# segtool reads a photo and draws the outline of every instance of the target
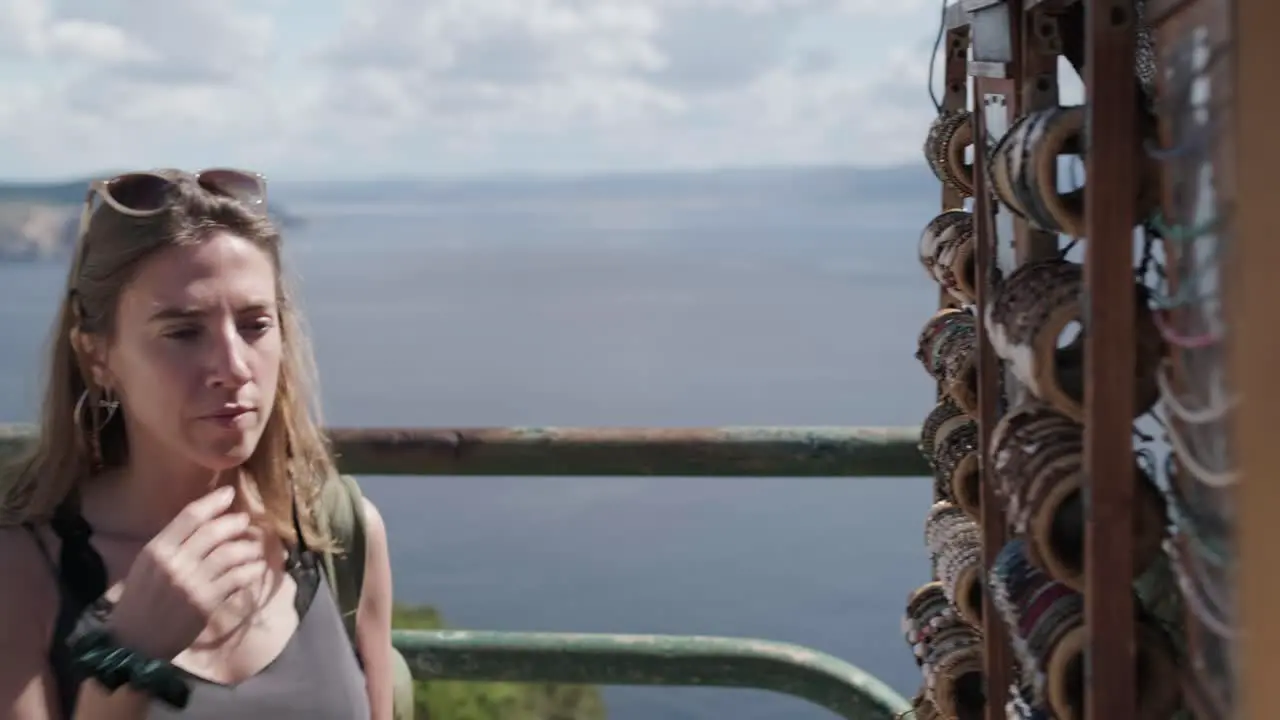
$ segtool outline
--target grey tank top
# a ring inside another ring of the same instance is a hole
[[[310,573],[316,579],[310,590],[311,600],[300,611],[299,625],[279,656],[257,674],[234,685],[219,684],[184,672],[192,690],[187,708],[178,711],[155,701],[148,715],[148,720],[225,720],[232,717],[250,720],[368,720],[370,712],[363,672],[358,664],[335,602],[322,572],[314,567]],[[304,589],[303,582],[298,582],[300,594]]]
[[[181,671],[191,689],[188,705],[180,711],[155,700],[147,716],[148,720],[224,720],[231,717],[246,720],[369,720],[370,712],[365,679],[317,555],[304,547],[291,549],[287,569],[297,584],[295,607],[299,617],[298,626],[281,653],[260,672],[234,685],[225,685]],[[59,562],[49,557],[59,581],[61,604],[59,624],[75,625],[75,620],[67,617],[75,606],[76,579],[68,576],[74,568],[84,568],[96,553],[88,548],[87,526],[80,524],[78,532],[66,533],[55,527],[64,544]],[[50,658],[59,687],[63,718],[71,718],[80,679],[70,672],[64,649],[67,626],[56,630]],[[102,617],[110,612],[110,605],[99,594],[82,612]],[[44,545],[33,531],[43,550]]]

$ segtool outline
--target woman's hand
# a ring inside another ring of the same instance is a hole
[[[227,512],[236,494],[234,487],[224,486],[192,502],[143,548],[133,563],[125,580],[123,592],[112,613],[109,626],[118,641],[124,646],[153,659],[169,661],[191,645],[207,625],[212,613],[230,597],[262,577],[266,569],[266,560],[262,542],[251,530],[250,515],[243,512]]]

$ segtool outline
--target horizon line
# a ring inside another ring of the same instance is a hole
[[[363,176],[356,175],[339,178],[289,176],[284,174],[274,177],[267,173],[268,181],[291,184],[363,184],[437,182],[448,183],[524,180],[559,181],[594,180],[633,177],[710,175],[739,173],[764,172],[842,170],[868,172],[881,172],[909,169],[918,166],[921,171],[928,171],[924,163],[901,162],[893,164],[861,165],[846,163],[815,163],[728,165],[721,166],[629,168],[589,170],[548,170],[516,169],[505,171],[488,171],[415,175],[396,173]],[[53,186],[83,183],[92,178],[111,177],[121,171],[95,173],[90,172],[69,176],[30,178],[14,178],[0,177],[0,186]]]

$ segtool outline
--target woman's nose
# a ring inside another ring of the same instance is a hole
[[[210,384],[214,387],[238,387],[247,383],[251,378],[248,360],[249,347],[234,329],[229,333],[220,333],[212,351],[214,355],[211,365]]]

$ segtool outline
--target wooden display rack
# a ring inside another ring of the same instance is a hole
[[[1131,475],[1134,461],[1135,372],[1134,231],[1143,221],[1132,201],[1144,176],[1139,143],[1157,117],[1145,104],[1135,72],[1138,17],[1126,0],[958,0],[945,14],[944,110],[972,110],[975,126],[973,213],[977,239],[978,413],[980,454],[986,464],[995,424],[1025,390],[1006,379],[983,324],[991,293],[999,279],[1023,263],[1059,256],[1060,239],[1002,211],[988,183],[983,139],[1000,134],[1024,113],[1058,106],[1059,57],[1072,64],[1084,80],[1088,135],[1086,159],[1084,258],[1085,310],[1084,437],[1086,482],[1084,607],[1087,666],[1083,710],[1088,720],[1131,720],[1137,716],[1136,610],[1134,598],[1134,484],[1096,480]],[[1236,718],[1271,720],[1278,714],[1267,694],[1280,666],[1280,621],[1274,608],[1280,585],[1272,558],[1280,539],[1280,483],[1276,482],[1275,428],[1280,427],[1280,386],[1273,373],[1280,360],[1280,336],[1270,315],[1280,306],[1280,247],[1263,218],[1276,202],[1275,168],[1280,167],[1280,139],[1271,124],[1280,114],[1274,75],[1280,67],[1280,45],[1266,35],[1280,24],[1280,3],[1273,0],[1146,0],[1145,17],[1156,29],[1156,41],[1182,33],[1196,6],[1216,2],[1214,20],[1201,15],[1196,23],[1223,23],[1235,57],[1225,147],[1213,161],[1232,212],[1232,244],[1227,263],[1231,384],[1244,399],[1233,417],[1240,484],[1236,490],[1239,628],[1240,672]],[[985,679],[985,720],[1004,720],[1014,665],[1005,627],[986,592],[982,624]],[[1007,522],[993,483],[984,482],[981,525],[984,567],[989,568],[1006,542]],[[964,200],[952,189],[943,189],[942,210],[962,207]],[[1157,79],[1163,69],[1156,49]],[[941,306],[952,304],[944,291]]]
[[[1280,245],[1275,240],[1273,214],[1277,196],[1275,168],[1280,167],[1280,139],[1272,121],[1280,115],[1280,97],[1276,93],[1276,69],[1280,67],[1280,45],[1270,33],[1280,25],[1280,4],[1270,0],[1234,0],[1235,118],[1236,237],[1232,293],[1231,373],[1242,398],[1236,417],[1236,449],[1242,481],[1237,489],[1239,513],[1236,534],[1239,569],[1237,585],[1240,635],[1237,716],[1243,720],[1271,720],[1277,716],[1275,699],[1271,697],[1280,668],[1280,617],[1274,604],[1280,595],[1280,573],[1276,572],[1275,553],[1280,544],[1280,482],[1276,481],[1280,468],[1275,450],[1276,428],[1280,426],[1280,387],[1275,370],[1280,364],[1280,335],[1275,331],[1274,309],[1280,306],[1280,286],[1273,268],[1280,267]]]

